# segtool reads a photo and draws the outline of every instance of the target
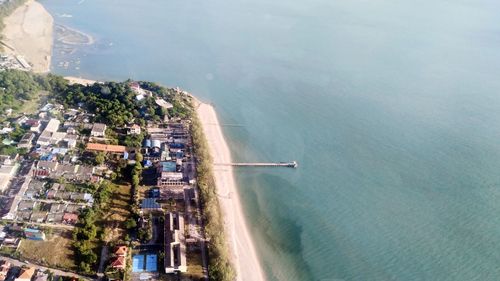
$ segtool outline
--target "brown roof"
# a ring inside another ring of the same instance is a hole
[[[78,219],[78,215],[73,213],[64,213],[63,218],[64,221],[77,221]]]
[[[111,264],[112,267],[115,268],[125,268],[125,258],[122,256],[120,256],[116,258]]]
[[[115,254],[119,256],[123,256],[127,254],[127,252],[128,248],[125,246],[118,246],[115,251]]]
[[[23,269],[23,270],[19,276],[18,279],[31,279],[34,274],[35,270],[35,268],[33,267],[31,267],[27,269]]]
[[[88,143],[87,146],[87,150],[101,151],[108,152],[121,153],[125,152],[126,147],[125,146],[115,145],[110,145],[95,143]]]

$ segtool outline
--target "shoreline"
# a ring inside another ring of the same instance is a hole
[[[8,54],[23,56],[32,66],[32,71],[38,73],[46,73],[50,72],[51,59],[53,42],[54,22],[53,18],[43,6],[34,0],[29,0],[19,7],[10,15],[4,19],[5,28],[2,32],[3,36],[3,42],[7,45],[13,47],[13,50],[9,48],[5,48],[4,52]]]
[[[223,215],[224,229],[227,236],[227,243],[230,249],[231,259],[237,275],[236,280],[241,281],[247,280],[264,281],[264,274],[261,266],[243,214],[242,208],[237,189],[232,167],[216,168],[214,167],[213,171],[219,205]],[[197,113],[214,162],[223,163],[227,163],[231,162],[231,156],[229,148],[226,142],[216,113],[214,107],[209,104],[202,102],[190,95],[194,100],[195,108]]]
[[[68,80],[70,84],[79,84],[87,86],[96,83],[98,83],[98,81],[94,80],[87,79],[79,77],[69,76],[64,76],[64,79]]]

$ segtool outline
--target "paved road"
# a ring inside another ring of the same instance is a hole
[[[16,220],[13,222],[26,223],[30,225],[35,225],[45,227],[55,228],[71,230],[75,228],[75,226],[73,225],[62,224],[48,223],[29,222],[24,221],[20,220]]]
[[[73,277],[85,280],[92,280],[94,279],[88,277],[69,272],[64,271],[34,264],[32,263],[26,263],[19,260],[6,257],[0,257],[1,260],[6,260],[10,262],[13,266],[21,267],[22,266],[27,266],[42,270],[43,271],[48,270],[52,271],[55,275],[60,276],[64,276]]]
[[[104,245],[102,248],[101,252],[99,268],[97,273],[99,280],[101,280],[103,276],[105,263],[107,259],[108,255],[108,245]]]

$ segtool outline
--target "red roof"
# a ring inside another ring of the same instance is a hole
[[[63,217],[63,221],[68,222],[74,222],[78,221],[78,216],[77,214],[69,213],[64,213]]]
[[[40,125],[39,121],[34,119],[29,119],[31,120],[27,120],[25,123],[25,124],[33,127],[34,126],[38,126]]]
[[[109,152],[120,153],[124,153],[126,148],[125,146],[115,145],[111,145],[95,143],[88,143],[87,146],[87,150],[100,151]]]
[[[125,257],[121,256],[117,257],[111,264],[111,266],[114,268],[123,268],[121,269],[125,268]]]

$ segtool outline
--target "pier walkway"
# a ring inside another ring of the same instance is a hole
[[[295,161],[291,161],[293,162],[279,162],[263,163],[265,162],[257,163],[216,163],[213,165],[222,166],[240,166],[245,167],[243,166],[252,167],[282,167],[297,168],[299,164]]]

